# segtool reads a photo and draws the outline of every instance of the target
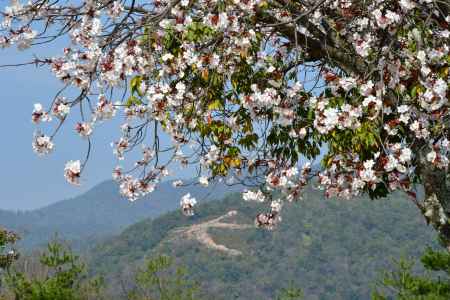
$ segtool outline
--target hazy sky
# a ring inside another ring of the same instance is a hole
[[[0,162],[1,169],[0,176],[0,209],[31,209],[39,207],[80,194],[100,182],[111,178],[111,171],[116,164],[110,142],[116,139],[119,133],[119,120],[113,122],[101,124],[94,132],[93,138],[94,142],[90,161],[83,175],[81,187],[75,187],[67,184],[63,176],[64,165],[67,160],[84,158],[87,144],[73,131],[75,119],[70,121],[55,139],[55,148],[53,153],[45,157],[38,157],[33,151],[31,145],[33,133],[36,127],[31,121],[31,114],[34,103],[41,102],[46,108],[61,85],[47,68],[37,68],[33,66],[16,68],[0,68],[0,85],[1,89],[0,100],[2,104],[0,123],[2,130],[2,136]],[[48,48],[36,48],[23,52],[19,52],[14,48],[6,50],[0,49],[0,65],[29,61],[35,53],[40,57],[45,54],[55,55],[60,53],[64,46],[63,42]],[[182,177],[188,176],[189,170],[176,174]]]

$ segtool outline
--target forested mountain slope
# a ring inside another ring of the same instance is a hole
[[[252,227],[257,204],[244,202],[237,194],[223,200],[200,205],[194,218],[186,218],[178,211],[169,213],[153,220],[145,220],[129,227],[120,235],[98,246],[92,254],[91,266],[96,266],[91,272],[104,275],[112,281],[112,286],[125,285],[132,280],[133,269],[146,257],[162,253],[175,257],[180,264],[187,266],[192,278],[200,283],[206,299],[273,299],[277,290],[289,286],[290,282],[304,289],[307,299],[368,299],[371,288],[380,271],[390,267],[393,259],[403,256],[418,257],[426,245],[434,245],[435,235],[432,229],[426,226],[416,207],[407,199],[399,195],[386,199],[375,200],[357,199],[350,201],[323,199],[321,192],[309,190],[305,200],[285,207],[281,225],[272,232]],[[226,226],[207,226],[206,234],[216,244],[238,252],[233,253],[209,246],[197,239],[200,227],[219,223],[240,224],[231,229]],[[114,295],[118,289],[112,289]]]

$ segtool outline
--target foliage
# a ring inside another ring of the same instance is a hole
[[[84,264],[79,261],[79,257],[75,255],[68,249],[58,242],[53,242],[48,244],[48,251],[40,256],[40,264],[46,271],[43,278],[36,278],[31,274],[15,271],[10,272],[6,279],[8,292],[13,295],[15,300],[75,300],[100,299],[101,281],[97,279],[87,282],[85,281],[86,277],[85,268]]]
[[[72,253],[70,249],[59,242],[48,243],[47,251],[41,254],[39,258],[39,268],[27,268],[23,271],[18,271],[19,266],[15,264],[7,275],[5,288],[0,293],[0,299],[31,300],[93,300],[110,299],[103,288],[105,284],[102,277],[88,277],[85,264],[80,262],[80,258]],[[144,267],[136,271],[133,287],[126,296],[129,300],[190,300],[199,299],[196,295],[198,286],[185,277],[187,272],[185,268],[174,266],[172,259],[166,256],[160,256],[146,260]],[[33,265],[32,257],[24,258],[28,260],[22,263],[26,266]]]
[[[292,283],[291,282],[291,286],[287,288],[283,288],[279,293],[279,294],[276,299],[279,300],[299,300],[303,299],[303,291],[300,289],[292,285]]]
[[[112,287],[117,287],[127,276],[127,272],[133,273],[145,257],[153,257],[163,254],[175,258],[177,264],[185,266],[189,271],[188,278],[201,284],[200,295],[207,299],[227,300],[234,297],[242,300],[265,299],[276,299],[280,290],[288,288],[292,279],[303,290],[305,298],[334,299],[369,299],[372,285],[380,271],[389,269],[391,258],[406,255],[419,257],[422,245],[435,244],[435,234],[425,226],[422,218],[411,201],[399,195],[391,198],[372,201],[365,199],[342,202],[334,199],[324,200],[319,192],[311,188],[302,203],[292,203],[283,216],[283,222],[272,231],[253,228],[238,230],[211,228],[209,233],[216,243],[241,251],[244,255],[233,257],[207,248],[195,241],[177,237],[175,233],[178,228],[201,223],[222,215],[229,210],[237,210],[237,214],[228,221],[240,224],[253,224],[253,212],[264,209],[263,205],[243,201],[237,193],[222,200],[203,204],[198,207],[196,215],[186,220],[180,212],[172,212],[158,218],[145,220],[128,228],[120,235],[101,243],[91,254],[93,273],[103,275]]]
[[[69,299],[122,299],[128,296],[137,299],[199,299],[229,299],[233,297],[241,299],[299,299],[303,293],[306,298],[335,299],[368,299],[371,285],[380,270],[390,270],[390,258],[405,255],[417,257],[422,249],[416,245],[433,244],[433,234],[425,228],[411,201],[400,196],[374,201],[363,199],[342,203],[336,200],[323,200],[320,193],[311,188],[302,203],[292,203],[283,217],[286,221],[272,231],[257,229],[233,230],[211,228],[209,233],[216,242],[241,251],[243,256],[233,257],[211,250],[189,239],[174,239],[174,233],[178,228],[200,223],[222,215],[228,209],[234,209],[239,212],[229,221],[241,224],[253,223],[253,212],[264,208],[260,204],[242,201],[237,193],[219,201],[201,204],[195,216],[186,220],[178,210],[154,219],[142,221],[128,228],[120,236],[108,239],[89,254],[89,276],[85,271],[84,264],[64,246],[50,244],[48,251],[39,257],[41,271],[37,272],[19,268],[18,263],[14,263],[9,281],[9,295],[28,300],[62,297]],[[434,254],[428,250],[422,261],[432,270],[443,270],[449,266],[449,256],[444,253]],[[421,290],[435,290],[437,284],[422,285]],[[89,280],[98,275],[105,278],[105,286],[98,280]],[[124,282],[124,271],[130,272],[130,282]],[[294,279],[297,285],[287,284]],[[391,297],[383,295],[381,290],[378,297]],[[119,287],[125,283],[123,293]],[[441,288],[446,285],[441,279]]]
[[[390,299],[389,295],[393,295],[396,299],[405,300],[443,300],[450,299],[450,253],[446,250],[435,251],[431,248],[427,248],[421,259],[422,265],[428,271],[425,275],[416,274],[413,269],[414,264],[414,260],[401,259],[396,262],[397,270],[389,272],[385,272],[384,276],[379,284],[378,291],[374,292],[373,300],[383,300]]]
[[[282,200],[299,199],[311,178],[316,178],[327,196],[347,198],[367,194],[372,198],[380,198],[396,191],[403,191],[414,197],[417,184],[424,183],[426,198],[415,198],[419,210],[439,232],[443,240],[450,245],[450,189],[448,184],[450,149],[449,83],[450,79],[450,3],[446,1],[417,0],[359,1],[297,1],[275,0],[223,1],[155,0],[145,4],[139,1],[57,0],[24,2],[14,1],[1,9],[0,48],[17,46],[20,50],[60,40],[71,40],[59,57],[34,58],[29,64],[48,67],[65,86],[45,105],[36,102],[30,118],[38,127],[32,143],[35,152],[42,156],[53,152],[55,137],[66,122],[79,114],[75,132],[87,142],[87,153],[65,163],[64,176],[69,183],[79,185],[91,152],[92,134],[101,122],[123,116],[119,138],[112,143],[114,153],[121,162],[112,172],[122,194],[133,201],[153,191],[174,165],[196,165],[202,184],[218,179],[240,180],[253,187],[262,187],[267,197],[274,188],[282,193]],[[259,225],[273,227],[272,212],[258,215]],[[123,159],[138,148],[143,150],[133,163]],[[75,97],[70,86],[80,91]],[[281,200],[273,205],[281,209]]]
[[[139,270],[136,275],[136,288],[129,294],[128,298],[132,300],[189,300],[200,299],[195,295],[197,291],[197,286],[186,278],[186,269],[182,268],[177,268],[174,270],[170,270],[173,266],[173,260],[166,256],[161,256],[145,260],[145,267]]]

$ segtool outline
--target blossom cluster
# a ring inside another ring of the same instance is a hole
[[[266,213],[261,213],[256,216],[255,221],[255,226],[260,227],[271,230],[275,228],[278,223],[282,221],[281,214],[280,216],[282,205],[282,201],[280,200],[271,201],[270,212]]]
[[[114,155],[123,165],[128,153],[143,145],[140,158],[128,168],[116,167],[112,173],[123,195],[133,201],[150,192],[168,174],[171,164],[198,164],[202,171],[199,183],[206,187],[212,179],[229,175],[262,177],[267,193],[278,190],[288,202],[300,198],[304,188],[314,176],[327,196],[349,198],[366,192],[374,196],[382,196],[395,190],[410,192],[420,177],[420,165],[426,163],[440,170],[449,170],[450,24],[449,5],[441,1],[416,0],[380,1],[325,0],[312,8],[301,3],[286,5],[257,0],[237,1],[156,1],[150,6],[136,4],[130,8],[121,1],[61,1],[22,4],[19,0],[12,0],[0,16],[0,48],[16,45],[20,49],[53,41],[51,33],[68,34],[70,43],[59,56],[35,60],[36,65],[48,65],[55,76],[65,84],[80,90],[79,95],[72,99],[60,92],[46,109],[39,103],[35,104],[30,120],[38,126],[56,120],[55,131],[46,135],[40,127],[33,139],[32,147],[40,156],[54,151],[53,138],[68,117],[80,111],[80,120],[76,123],[74,132],[90,143],[94,132],[101,122],[123,117],[118,136],[112,145]],[[69,183],[78,184],[86,161],[76,160],[66,163],[64,174]],[[271,227],[278,222],[281,203],[272,201],[271,213],[258,215],[258,226]],[[243,199],[265,202],[267,198],[262,191],[245,191]],[[195,202],[190,196],[182,199],[181,208],[189,215]],[[322,169],[312,171],[311,162],[322,158]],[[170,143],[161,140],[163,134]]]
[[[194,207],[197,203],[196,199],[189,194],[191,193],[186,193],[181,199],[180,204],[183,214],[187,216],[193,216],[194,214]]]

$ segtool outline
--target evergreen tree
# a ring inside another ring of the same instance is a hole
[[[19,300],[74,300],[101,299],[100,295],[101,281],[97,279],[90,281],[86,280],[85,265],[79,261],[79,257],[73,254],[70,249],[57,242],[50,242],[47,251],[40,256],[40,265],[46,272],[46,276],[42,278],[21,272],[15,271],[9,271],[6,279],[8,291],[14,295],[14,299]]]
[[[195,295],[198,289],[197,285],[186,278],[187,272],[185,268],[173,268],[173,259],[167,256],[160,256],[146,261],[145,267],[138,271],[136,275],[136,286],[134,290],[129,293],[128,298],[135,300],[195,300],[200,299]]]
[[[423,266],[427,271],[425,275],[416,275],[413,271],[414,262],[410,260],[402,259],[397,262],[398,269],[394,271],[385,273],[378,289],[373,295],[373,300],[382,300],[394,298],[404,300],[443,300],[450,299],[450,254],[446,251],[438,251],[428,248],[422,257],[421,262]]]

